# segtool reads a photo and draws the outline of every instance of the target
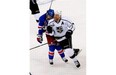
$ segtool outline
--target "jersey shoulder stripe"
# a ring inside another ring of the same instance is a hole
[[[52,24],[50,23],[54,22],[54,19],[51,19],[48,24]]]
[[[60,19],[62,20],[70,23],[71,24],[73,23],[65,19]]]
[[[53,20],[54,21],[50,21],[49,24],[55,21]]]

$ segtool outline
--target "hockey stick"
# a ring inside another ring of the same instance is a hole
[[[49,43],[45,43],[31,48],[28,50],[30,50],[43,46]]]
[[[53,1],[54,0],[52,0],[50,4],[49,10],[50,8],[51,10],[51,8]]]

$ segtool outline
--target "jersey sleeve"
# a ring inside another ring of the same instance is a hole
[[[74,31],[75,29],[74,23],[69,23],[68,21],[67,25],[68,29]]]
[[[38,27],[38,35],[43,35],[44,30],[43,29],[44,25],[44,21],[41,17],[39,20]]]
[[[74,22],[73,22],[68,18],[65,17],[64,19],[66,23],[68,29],[74,31],[75,29],[75,27]]]

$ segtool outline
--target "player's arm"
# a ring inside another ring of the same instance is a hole
[[[48,24],[46,33],[47,35],[54,36],[54,34],[53,23],[51,19]]]
[[[75,27],[74,22],[73,22],[70,20],[66,20],[68,30],[70,30],[74,31],[75,29]]]
[[[75,29],[74,23],[72,21],[68,20],[66,20],[68,32],[67,30],[66,34],[66,38],[70,38],[73,33],[73,32]]]
[[[44,32],[43,28],[44,26],[44,21],[42,19],[38,19],[41,21],[38,23],[38,32],[37,37],[38,35],[37,40],[39,43],[42,43],[43,40],[42,36]]]

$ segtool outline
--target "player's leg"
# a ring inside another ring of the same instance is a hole
[[[38,13],[34,14],[34,16],[36,20],[37,24],[39,22],[40,14],[41,13]]]
[[[30,0],[30,6],[31,14],[34,15],[35,18],[38,23],[39,21],[40,14],[39,16],[40,11],[37,3],[36,0]]]
[[[53,61],[55,48],[55,45],[50,45],[49,48],[49,54],[48,52],[49,62],[52,66],[53,65]]]
[[[75,55],[73,49],[69,48],[67,48],[66,50],[65,48],[65,53],[73,60],[77,68],[80,67],[80,64]]]
[[[64,50],[60,47],[62,46],[56,45],[56,49],[58,52],[60,56],[64,62],[68,62],[68,61],[65,57]]]
[[[49,56],[48,54],[49,58],[49,61],[52,66],[53,62],[55,47],[54,40],[55,40],[54,37],[47,35],[46,35],[48,46],[49,44]]]
[[[73,49],[76,57],[81,51],[82,51],[82,49],[74,48]]]
[[[76,57],[81,51],[81,49],[75,48],[73,48],[73,50]],[[70,46],[68,47],[72,48],[72,37],[68,38],[68,40],[70,42],[68,42]]]
[[[72,48],[72,44],[71,39],[66,39],[62,41],[61,40],[60,44],[65,51],[65,55],[66,53],[74,62],[76,66],[76,67],[80,67],[80,64],[76,57],[74,50]]]

